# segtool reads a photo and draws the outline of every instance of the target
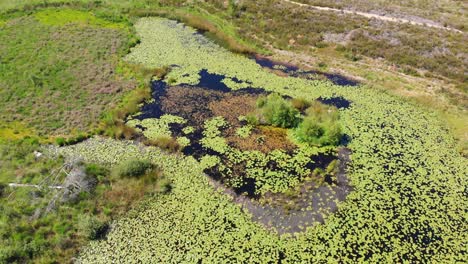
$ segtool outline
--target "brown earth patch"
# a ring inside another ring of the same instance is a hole
[[[254,129],[249,137],[245,138],[242,138],[235,134],[235,129],[233,134],[228,134],[226,138],[228,142],[232,144],[235,147],[242,150],[256,150],[260,151],[264,153],[268,153],[276,149],[280,149],[284,150],[288,152],[293,150],[297,147],[287,138],[287,131],[286,129],[267,126],[261,126]]]

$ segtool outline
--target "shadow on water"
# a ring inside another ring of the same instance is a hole
[[[273,70],[278,70],[290,76],[295,77],[300,77],[307,76],[306,79],[321,79],[319,78],[311,78],[306,75],[316,75],[324,77],[336,85],[343,86],[358,86],[361,84],[357,81],[339,74],[330,73],[326,73],[319,71],[312,71],[314,70],[306,71],[302,70],[298,67],[294,65],[286,63],[278,62],[272,60],[258,55],[252,57],[256,62],[260,66]]]
[[[317,100],[322,103],[328,105],[332,105],[338,108],[339,109],[348,109],[351,104],[351,102],[342,97],[337,97],[325,98],[319,97]]]

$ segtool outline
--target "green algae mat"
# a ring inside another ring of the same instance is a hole
[[[213,187],[208,177],[202,172],[208,165],[189,156],[169,154],[153,147],[145,147],[130,141],[118,141],[97,137],[76,145],[57,149],[57,153],[66,156],[80,156],[86,161],[111,164],[134,157],[149,159],[160,165],[173,184],[173,189],[169,194],[153,196],[122,219],[112,224],[111,230],[106,239],[93,242],[80,253],[78,262],[85,263],[279,263],[287,263],[424,262],[447,263],[463,262],[466,258],[468,245],[467,218],[468,199],[467,188],[468,162],[456,152],[455,142],[443,122],[428,110],[367,87],[336,86],[329,82],[277,76],[262,68],[253,60],[224,50],[190,28],[173,21],[157,18],[142,18],[134,25],[142,41],[124,60],[150,67],[173,66],[167,79],[173,84],[187,83],[195,85],[200,81],[200,70],[225,76],[223,83],[233,90],[249,87],[261,88],[287,96],[309,99],[341,97],[353,103],[349,108],[340,109],[343,131],[351,139],[347,147],[353,152],[346,172],[353,190],[339,205],[335,213],[324,213],[324,223],[311,224],[302,232],[281,235],[252,220],[251,214],[233,201],[231,197]],[[167,133],[167,121],[151,121],[164,128],[161,133]]]

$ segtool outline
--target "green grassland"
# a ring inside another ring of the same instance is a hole
[[[135,81],[127,80],[115,73],[119,58],[130,46],[130,33],[125,24],[109,22],[98,18],[89,13],[69,10],[46,10],[30,16],[11,19],[5,24],[0,33],[1,44],[0,49],[2,61],[0,72],[0,106],[3,111],[0,118],[4,124],[18,122],[33,129],[41,136],[66,135],[71,133],[86,132],[95,127],[103,112],[115,105],[123,93],[136,87]]]

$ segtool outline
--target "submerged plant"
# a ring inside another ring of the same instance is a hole
[[[253,127],[252,125],[245,125],[247,126],[243,126],[237,129],[236,132],[237,135],[242,138],[246,138],[250,136],[252,131]]]
[[[146,137],[151,140],[156,140],[162,137],[171,137],[172,133],[170,129],[170,124],[185,124],[186,120],[181,117],[176,116],[172,115],[164,115],[159,118],[149,118],[141,120],[133,119],[129,120],[126,124],[134,128],[138,131],[142,133]]]

